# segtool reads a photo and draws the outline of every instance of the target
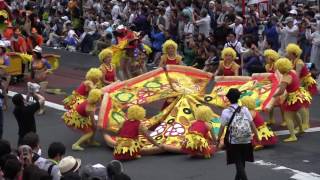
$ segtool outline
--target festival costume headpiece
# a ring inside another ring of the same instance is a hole
[[[288,46],[286,48],[286,52],[288,53],[292,53],[296,55],[298,57],[300,57],[301,53],[302,55],[302,51],[301,49],[297,44],[291,43],[292,44],[288,44]]]
[[[196,109],[195,114],[195,118],[198,120],[203,120],[208,122],[212,121],[211,120],[214,116],[214,115],[210,107],[203,105],[204,106],[200,106]]]
[[[275,68],[279,70],[280,73],[285,74],[292,70],[293,69],[293,65],[291,61],[289,59],[285,58],[282,58],[278,59],[275,63]]]
[[[271,60],[275,61],[280,58],[279,54],[275,51],[271,49],[268,49],[264,51],[264,56],[271,59]]]
[[[132,105],[134,106],[130,106],[128,109],[127,116],[129,120],[143,120],[145,118],[146,114],[146,112],[144,108],[140,106],[136,105]]]
[[[237,58],[237,54],[235,50],[233,48],[229,47],[223,49],[221,54],[223,55],[221,55],[222,59],[225,59],[226,55],[231,55],[234,60]]]
[[[88,97],[88,101],[89,103],[94,104],[98,102],[101,98],[102,93],[101,90],[97,89],[92,89],[89,93]]]
[[[178,46],[176,42],[170,39],[170,40],[165,41],[165,43],[163,45],[163,49],[162,50],[164,54],[167,54],[167,50],[169,46],[173,46],[176,52],[177,51]]]
[[[100,79],[101,79],[103,74],[102,73],[100,69],[96,68],[91,68],[87,73],[85,78],[87,79],[85,80]]]
[[[243,96],[245,97],[241,98],[241,102],[243,106],[245,106],[250,110],[254,110],[256,107],[255,100],[250,96]]]
[[[105,61],[104,60],[107,56],[111,56],[112,58],[113,52],[111,49],[107,48],[105,49],[104,49],[100,52],[98,56],[100,61],[101,62]]]

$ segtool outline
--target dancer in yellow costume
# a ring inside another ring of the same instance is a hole
[[[72,92],[72,94],[63,100],[64,105],[66,109],[72,109],[74,105],[77,105],[77,103],[81,102],[85,99],[86,99],[91,89],[92,89],[96,88],[101,80],[102,76],[102,71],[97,68],[91,68],[87,73],[85,78],[86,80],[82,82],[78,88]]]
[[[101,80],[102,82],[100,86],[102,87],[110,84],[116,81],[117,80],[116,73],[116,68],[114,64],[112,64],[112,60],[113,54],[112,50],[108,48],[107,48],[103,50],[99,53],[99,59],[102,64],[100,65],[99,69],[101,70],[102,74],[102,78]]]
[[[295,70],[293,70],[293,64],[289,59],[285,58],[280,58],[282,59],[277,60],[275,64],[276,69],[283,75],[281,79],[280,85],[277,91],[273,96],[273,100],[284,94],[285,90],[287,92],[286,99],[282,104],[282,108],[284,112],[284,118],[287,123],[287,127],[291,135],[283,142],[287,142],[298,141],[295,133],[294,124],[297,124],[299,128],[299,133],[305,132],[302,126],[302,122],[305,122],[307,118],[305,113],[306,109],[310,104],[312,98],[309,92],[307,92],[304,88],[300,86],[299,78]],[[272,106],[268,105],[267,109],[270,109]],[[300,116],[303,120],[301,122]]]
[[[178,54],[177,50],[178,46],[176,42],[172,40],[167,40],[163,45],[162,54],[163,52],[163,54],[160,59],[159,67],[163,67],[165,65],[181,65],[182,63],[182,57]]]
[[[87,143],[94,146],[99,146],[99,142],[98,144],[95,140],[94,142],[94,137],[96,130],[96,123],[94,117],[96,109],[97,106],[101,99],[102,92],[98,89],[92,89],[89,93],[87,100],[84,101],[75,107],[76,108],[71,109],[65,113],[64,114],[62,118],[67,126],[73,129],[79,130],[85,134],[81,136],[79,140],[78,140],[72,145],[72,149],[78,151],[82,151],[85,149],[84,148],[80,146],[85,143]]]
[[[205,158],[210,158],[211,156],[215,151],[215,147],[213,142],[216,142],[216,138],[213,131],[211,130],[212,126],[210,122],[213,117],[213,113],[211,109],[207,106],[200,106],[200,107],[196,109],[195,114],[196,120],[192,121],[187,133],[185,137],[185,140],[182,146],[183,151],[191,155],[192,156],[201,156]]]
[[[273,131],[268,128],[263,118],[258,111],[255,111],[256,105],[255,99],[249,96],[244,96],[246,97],[241,98],[241,102],[243,106],[246,106],[249,110],[253,118],[253,121],[257,129],[259,138],[255,135],[254,135],[252,143],[254,147],[255,151],[256,150],[263,148],[264,146],[268,146],[273,145],[277,143],[277,138]]]
[[[138,137],[141,133],[142,134],[154,145],[158,147],[161,147],[160,143],[159,145],[149,134],[148,135],[147,128],[140,122],[145,119],[146,114],[145,109],[140,106],[136,105],[133,105],[128,108],[127,116],[128,120],[124,121],[124,122],[118,133],[116,141],[116,145],[115,145],[113,154],[115,159],[120,160],[133,160],[140,157],[141,146]]]
[[[276,72],[275,65],[274,65],[277,59],[278,60],[280,57],[280,55],[275,51],[271,49],[268,49],[264,51],[264,55],[266,63],[265,67],[266,71],[266,72],[270,73],[274,73]],[[266,123],[271,125],[274,124],[275,124],[274,113],[274,108],[272,108],[269,113],[269,121]],[[284,120],[283,116],[283,112],[280,107],[282,118],[282,123],[279,125],[284,126],[286,126],[286,122]],[[280,102],[280,99],[279,100]]]
[[[237,76],[239,75],[239,71],[240,67],[235,61],[237,57],[236,51],[233,49],[229,47],[225,48],[224,48],[221,53],[223,54],[221,56],[223,60],[221,62],[220,60],[219,66],[215,74],[215,76],[219,75],[226,76]]]
[[[293,64],[293,68],[296,72],[298,77],[300,78],[300,82],[303,87],[311,94],[309,95],[313,95],[317,94],[317,86],[316,82],[311,75],[311,74],[308,69],[304,63],[300,58],[302,51],[300,47],[296,44],[289,44],[286,49],[287,56],[292,63]],[[303,127],[304,129],[308,129],[310,127],[309,122],[309,116],[310,112],[309,111],[309,107],[306,107],[304,112],[303,112],[305,117],[306,117],[302,123],[303,123]]]

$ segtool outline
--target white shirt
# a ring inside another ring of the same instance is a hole
[[[230,107],[223,110],[220,119],[222,127],[223,126],[227,126],[230,120],[232,115],[235,110],[239,105],[235,104],[231,104],[232,108]],[[251,123],[253,120],[252,116],[250,112],[247,107],[241,107],[241,109],[240,113],[243,113],[244,117],[244,119],[246,119]],[[250,138],[244,139],[241,140],[241,144],[246,143],[250,143],[251,141],[251,136]],[[237,142],[235,139],[231,138],[231,144],[240,144],[240,142]]]
[[[236,39],[239,40],[240,40],[241,36],[242,38],[243,32],[243,25],[241,24],[238,25],[233,28],[233,29],[236,35]]]
[[[227,42],[224,47],[224,48],[229,47],[234,48],[237,53],[241,54],[244,50],[242,46],[241,42],[240,42],[236,40],[235,42]]]
[[[184,31],[183,31],[185,35],[192,35],[194,32],[194,28],[193,23],[189,22],[188,23],[184,25]]]
[[[111,12],[112,18],[114,20],[118,19],[119,15],[120,17],[121,11],[120,6],[116,4],[117,5],[114,5]]]
[[[295,25],[291,28],[287,26],[282,29],[278,29],[278,33],[279,31],[282,35],[283,33],[283,40],[281,44],[285,45],[284,46],[284,48],[286,48],[288,44],[293,43],[295,43],[296,44],[298,40],[298,36],[299,30],[298,26]]]
[[[199,28],[199,33],[201,33],[205,35],[205,37],[208,37],[210,32],[210,25],[211,19],[209,15],[205,16],[207,17],[202,18],[194,23],[196,23],[196,24]]]

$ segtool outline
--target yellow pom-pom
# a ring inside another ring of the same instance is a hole
[[[291,53],[296,55],[296,57],[300,57],[301,53],[302,55],[302,50],[297,44],[291,43],[292,44],[288,44],[287,48],[286,46],[286,51],[287,53]]]
[[[152,49],[147,45],[144,44],[143,47],[147,55],[150,55],[152,53]]]
[[[226,55],[230,55],[234,58],[232,59],[236,59],[237,58],[237,54],[235,50],[232,48],[228,47],[223,49],[221,54],[223,55],[221,55],[222,59],[225,59]]]
[[[162,48],[163,54],[167,54],[167,51],[168,47],[173,46],[176,51],[177,51],[178,46],[176,42],[170,39],[170,40],[165,41],[165,43],[163,45],[163,50]]]
[[[203,120],[209,122],[210,122],[213,117],[213,113],[210,107],[206,106],[202,105],[204,106],[200,106],[196,109],[195,114],[195,118],[198,120]]]
[[[138,105],[134,105],[129,107],[127,112],[127,116],[129,120],[143,120],[145,118],[146,114],[146,112],[144,108]]]
[[[96,68],[91,68],[87,73],[85,78],[87,79],[85,80],[100,79],[101,79],[103,74],[102,73],[100,69]]]
[[[285,58],[282,58],[278,59],[275,63],[275,68],[279,70],[280,73],[285,74],[292,70],[293,69],[293,65],[291,61],[289,59]]]
[[[104,62],[103,61],[106,57],[111,56],[111,59],[113,55],[113,51],[109,48],[105,48],[107,49],[104,49],[99,53],[98,57],[100,61],[100,62]]]
[[[253,98],[250,96],[243,96],[245,97],[241,98],[241,103],[244,107],[245,106],[250,110],[254,110],[256,106],[256,104],[254,98]]]
[[[92,89],[89,93],[88,98],[88,102],[92,104],[95,104],[96,103],[101,99],[102,91],[98,89]]]
[[[271,60],[275,61],[280,58],[279,54],[275,51],[271,49],[268,49],[264,51],[264,55],[266,58],[270,58]]]

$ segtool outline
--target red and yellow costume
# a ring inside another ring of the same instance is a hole
[[[261,146],[266,146],[275,145],[277,142],[277,138],[273,131],[270,129],[269,128],[264,121],[263,117],[261,116],[259,112],[255,112],[255,117],[254,115],[253,121],[258,131],[259,136],[261,137],[261,141],[258,140],[258,137],[256,137],[256,134],[253,138],[253,145],[256,146],[260,145]]]
[[[299,76],[302,85],[305,89],[309,91],[311,95],[316,95],[318,93],[317,88],[317,84],[315,80],[311,75],[311,74],[308,69],[304,62],[300,59],[295,59],[293,63],[295,71],[296,69],[297,71],[297,67],[299,66],[303,67],[302,68],[300,72],[300,78]]]
[[[160,58],[164,58],[164,59],[163,63],[166,65],[180,65],[182,58],[182,57],[178,55],[174,58],[170,58],[168,55],[164,55]]]
[[[104,64],[100,65],[100,70],[102,71],[104,80],[110,82],[115,82],[116,78],[116,75],[115,66],[111,64],[109,65]]]
[[[115,159],[120,160],[132,160],[140,157],[140,155],[141,145],[139,140],[138,137],[140,133],[146,133],[146,129],[141,122],[145,117],[146,114],[145,109],[137,105],[133,105],[128,108],[127,114],[128,120],[124,121],[122,126],[119,131],[117,136],[113,154]],[[150,139],[151,137],[148,136],[148,134],[145,134],[146,137]]]
[[[119,132],[116,140],[116,144],[114,150],[114,158],[118,160],[132,160],[138,158],[136,157],[140,155],[140,150],[141,148],[140,143],[138,138],[140,126],[140,120],[126,120],[123,125]]]
[[[78,88],[72,92],[72,94],[63,100],[64,106],[67,109],[72,109],[75,104],[76,106],[79,102],[80,103],[87,98],[88,94],[92,88],[95,88],[98,84],[102,76],[102,71],[96,68],[92,68],[87,72],[86,76],[86,80],[82,82]]]
[[[293,64],[289,59],[285,58],[280,58],[275,64],[278,71],[283,75],[281,81],[278,91],[275,93],[273,97],[276,98],[286,92],[287,94],[285,99],[282,105],[282,109],[284,113],[284,117],[287,124],[288,129],[290,133],[290,137],[283,141],[287,142],[297,141],[296,133],[294,127],[296,124],[298,127],[299,133],[303,133],[305,129],[309,128],[309,118],[308,107],[310,104],[312,98],[309,92],[302,87],[300,85],[299,77],[293,69]]]
[[[295,72],[296,71],[290,71],[288,74],[288,76],[284,76],[282,82],[288,82],[288,79],[291,78],[291,82],[287,87],[286,86],[287,96],[284,103],[283,102],[282,109],[285,111],[297,111],[302,108],[305,107],[309,107],[312,98],[310,95],[303,87],[300,87],[300,83],[299,78]]]
[[[63,100],[64,106],[67,109],[72,109],[74,105],[78,103],[79,102],[83,101],[88,96],[89,90],[90,92],[92,85],[93,87],[93,82],[87,80],[87,81],[82,82],[78,88],[72,92],[72,94]]]
[[[116,71],[115,66],[111,63],[113,55],[113,53],[111,49],[107,48],[100,52],[98,57],[99,57],[100,62],[102,63],[99,68],[101,71],[103,75],[102,77],[102,81],[100,85],[98,86],[102,87],[116,81]]]
[[[80,146],[84,143],[88,143],[92,145],[96,145],[100,144],[98,143],[93,140],[96,128],[94,124],[94,114],[96,110],[96,104],[100,101],[102,93],[101,90],[97,89],[93,89],[88,93],[88,98],[79,104],[78,105],[74,105],[72,109],[69,110],[63,114],[62,118],[65,124],[69,127],[80,131],[84,134],[72,145],[72,149],[75,150],[85,150]]]
[[[225,65],[225,62],[224,61],[220,61],[220,62],[219,66],[223,68],[222,71],[222,75],[225,76],[235,76],[237,71],[238,71],[240,66],[235,62],[233,62],[229,65]]]
[[[212,146],[211,147],[208,141],[212,140],[211,139],[209,133],[212,130],[207,127],[207,126],[206,122],[202,120],[195,120],[191,125],[188,130],[188,134],[185,137],[185,141],[182,148],[184,152],[192,155],[196,155],[201,154],[205,156],[210,156],[213,152],[214,150]]]
[[[162,51],[163,55],[162,54],[159,66],[162,67],[164,65],[180,65],[182,60],[182,58],[179,54],[178,56],[177,50],[178,46],[175,41],[171,40],[167,40],[163,45],[163,47]],[[169,48],[173,48],[174,52],[173,53],[172,51],[170,56],[168,51],[169,49]]]
[[[234,49],[228,47],[223,49],[221,57],[224,60],[220,61],[219,66],[216,73],[215,73],[216,75],[229,76],[235,76],[239,74],[239,71],[240,67],[235,61],[237,57],[237,55]],[[231,60],[230,58],[227,58],[227,56],[231,56]]]
[[[183,152],[187,153],[193,156],[199,156],[197,155],[203,156],[206,158],[210,158],[213,153],[214,153],[215,149],[211,142],[215,137],[211,130],[212,128],[211,124],[209,123],[212,118],[213,113],[211,109],[207,106],[200,106],[195,113],[195,115],[198,120],[193,121],[185,137],[184,143],[182,144],[182,148]]]
[[[275,73],[275,69],[276,71],[274,64],[276,60],[280,58],[279,54],[275,51],[271,49],[268,49],[264,51],[264,56],[266,61],[266,65],[265,66],[266,72],[271,73]]]
[[[252,143],[256,150],[264,147],[265,146],[273,145],[277,143],[277,138],[273,131],[270,129],[268,127],[264,121],[263,117],[262,117],[258,111],[255,111],[256,106],[256,102],[255,99],[250,96],[244,96],[241,100],[242,105],[247,107],[252,115],[253,119],[253,121],[256,127],[258,132],[258,136],[260,137],[260,142],[259,139],[256,135],[254,135]]]
[[[86,111],[86,107],[88,103],[87,99],[74,108],[65,113],[63,116],[64,123],[69,127],[73,129],[79,130],[84,133],[87,133],[92,131],[92,124],[89,116]]]

